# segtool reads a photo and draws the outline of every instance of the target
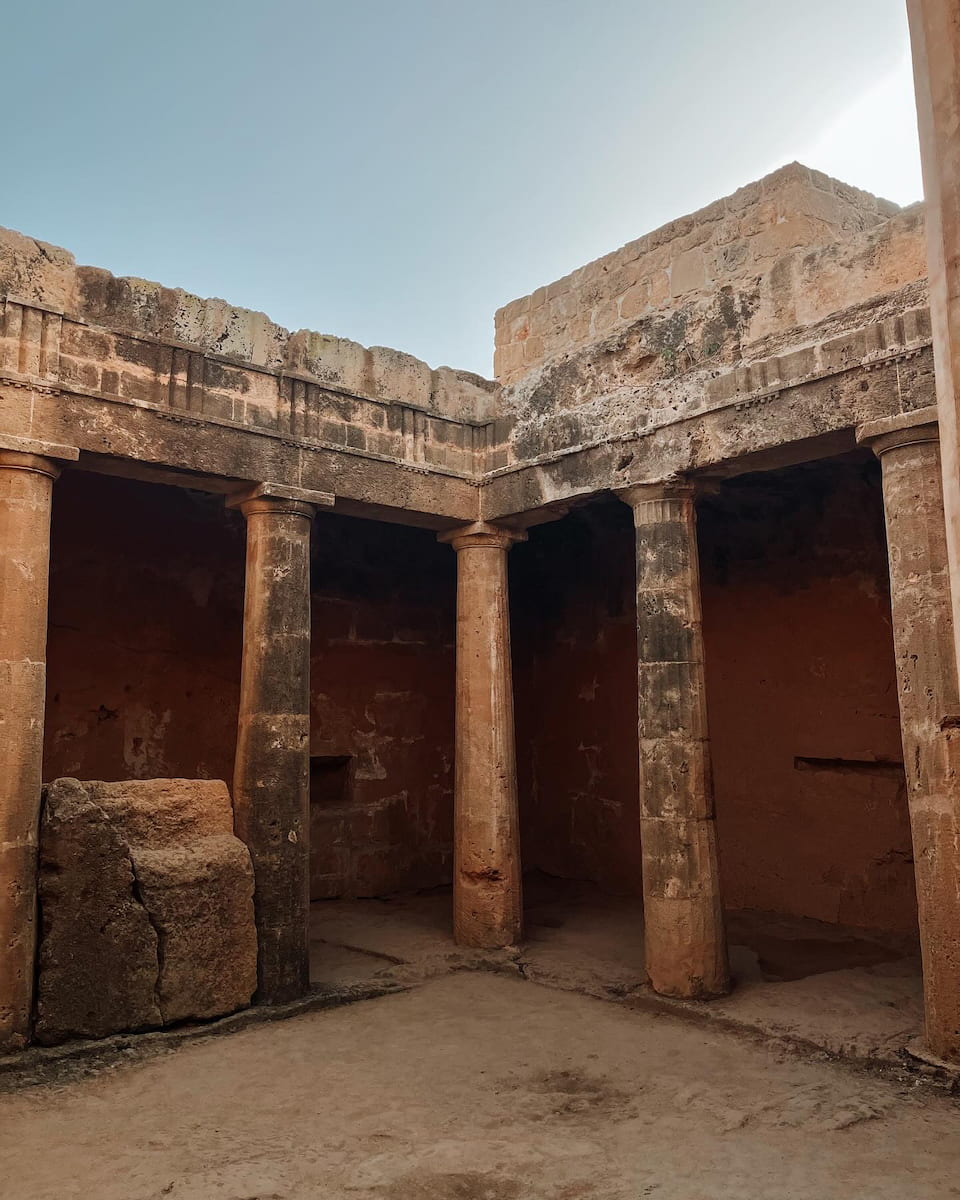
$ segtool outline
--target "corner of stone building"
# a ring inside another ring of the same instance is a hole
[[[494,376],[507,389],[541,368],[569,358],[646,320],[684,324],[725,296],[729,313],[716,312],[721,324],[734,314],[748,341],[782,327],[817,318],[896,285],[924,270],[921,216],[794,161],[687,216],[681,217],[496,311]],[[847,279],[835,272],[800,317],[810,273],[798,268],[811,255],[861,245],[863,249]],[[871,241],[870,236],[903,214],[903,221]],[[704,341],[704,353],[718,340],[711,336]],[[890,257],[902,265],[890,268]]]

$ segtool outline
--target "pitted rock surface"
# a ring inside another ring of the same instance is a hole
[[[37,1038],[49,1045],[75,1036],[90,1037],[229,1013],[248,1004],[256,985],[257,948],[253,912],[253,872],[247,848],[233,834],[232,807],[226,785],[222,781],[161,779],[105,783],[60,779],[46,787],[41,832],[40,896],[42,920],[37,1003]]]

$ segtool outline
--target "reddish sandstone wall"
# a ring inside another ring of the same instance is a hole
[[[353,803],[333,805],[315,813],[311,829],[319,844],[329,848],[325,861],[315,859],[314,895],[376,894],[449,882],[451,873],[453,800],[456,561],[450,547],[438,544],[432,531],[331,516],[317,517],[313,567],[312,754],[330,756],[353,755]]]
[[[67,471],[55,490],[52,535],[44,779],[66,776],[107,781],[172,776],[231,779],[239,692],[244,546],[243,518],[224,509],[222,498],[195,492]]]
[[[728,908],[758,908],[864,927],[911,930],[916,923],[912,862],[902,770],[878,468],[871,462],[835,462],[730,481],[699,509],[708,692],[725,902]],[[525,865],[563,876],[594,879],[617,892],[640,890],[640,858],[636,814],[636,719],[632,527],[627,507],[607,501],[531,532],[530,543],[512,550],[520,774]]]
[[[595,880],[616,893],[641,894],[638,800],[635,601],[632,514],[627,506],[612,500],[594,504],[557,522],[531,530],[529,541],[512,549],[510,558],[523,868],[569,878]]]
[[[54,509],[44,776],[111,780],[173,776],[232,778],[240,669],[244,548],[243,518],[224,508],[221,498],[166,487],[67,471],[57,486]],[[312,825],[325,850],[318,862],[317,895],[368,894],[440,883],[449,877],[452,802],[454,555],[425,531],[322,514],[316,521],[314,542],[312,754],[350,756],[352,787],[345,803],[321,813]]]
[[[709,709],[725,902],[728,907],[768,909],[856,926],[908,931],[917,927],[912,857],[903,775],[878,464],[869,459],[861,464],[827,463],[729,482],[717,497],[700,505],[699,520]]]

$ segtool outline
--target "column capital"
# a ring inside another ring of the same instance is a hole
[[[692,480],[680,476],[661,481],[634,485],[624,489],[616,490],[613,494],[620,500],[634,509],[642,503],[674,499],[693,499],[698,491]]]
[[[79,456],[79,448],[68,445],[4,434],[0,434],[0,469],[6,469],[30,471],[56,479],[60,473],[60,463],[76,461]]]
[[[857,427],[856,436],[858,444],[868,446],[878,458],[892,450],[912,445],[939,442],[939,431],[936,405],[914,411],[867,422]]]
[[[312,519],[318,507],[331,507],[335,502],[334,494],[270,482],[260,482],[241,489],[227,496],[225,502],[228,508],[237,508],[247,517],[261,513],[287,513]]]
[[[525,530],[508,526],[494,524],[482,521],[478,521],[438,534],[438,541],[452,545],[457,552],[469,548],[491,548],[503,550],[509,550],[515,542],[527,541],[527,534]]]

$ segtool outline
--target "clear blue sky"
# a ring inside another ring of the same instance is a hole
[[[4,16],[4,123],[0,223],[70,249],[83,261],[265,311],[277,322],[404,349],[430,361],[490,373],[494,308],[795,157],[903,203],[920,197],[904,0],[312,0],[49,0],[11,5]]]

